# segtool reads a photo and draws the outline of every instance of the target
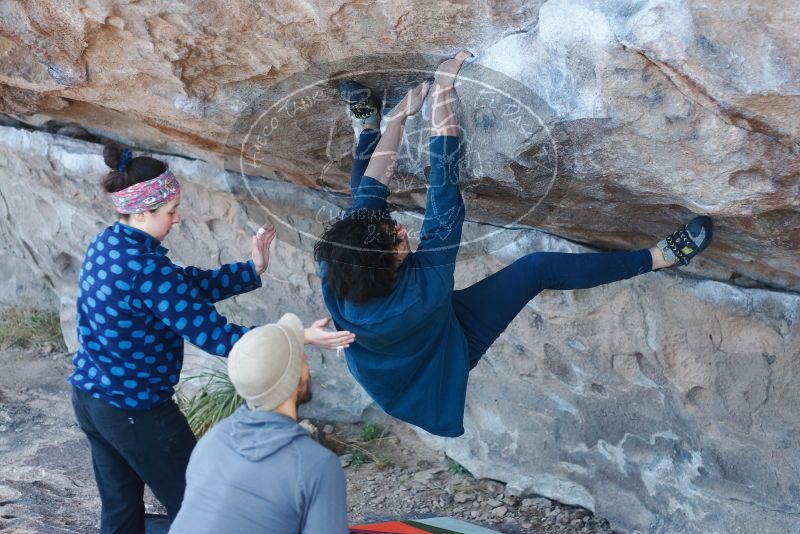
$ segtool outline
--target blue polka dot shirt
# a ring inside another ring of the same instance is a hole
[[[182,368],[184,339],[211,354],[227,356],[233,345],[249,328],[230,323],[215,310],[215,302],[258,288],[262,285],[252,261],[225,265],[215,271],[174,265],[166,256],[167,251],[153,236],[117,222],[97,236],[88,248],[80,274],[77,302],[77,326],[80,348],[73,358],[74,370],[68,379],[71,384],[116,407],[142,410],[149,409],[171,398]]]

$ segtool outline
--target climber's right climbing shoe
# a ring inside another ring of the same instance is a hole
[[[664,258],[671,266],[682,265],[688,265],[691,259],[707,247],[712,240],[713,232],[713,226],[711,218],[706,216],[697,216],[684,226],[657,243],[658,247]]]

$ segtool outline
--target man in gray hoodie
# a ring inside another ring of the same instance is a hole
[[[295,315],[286,314],[277,322],[248,331],[234,346],[228,360],[229,376],[237,391],[246,401],[238,410],[211,429],[197,444],[191,456],[186,475],[187,486],[182,506],[170,530],[171,534],[265,533],[276,534],[344,534],[348,532],[346,511],[346,480],[337,456],[316,442],[297,422],[297,406],[311,400],[310,376],[303,345],[306,340],[302,323]]]

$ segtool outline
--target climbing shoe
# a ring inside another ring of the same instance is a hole
[[[363,120],[366,127],[376,127],[379,125],[381,116],[381,100],[373,95],[371,89],[356,81],[348,80],[343,82],[339,86],[339,92],[341,97],[348,105],[350,111],[354,119]]]
[[[684,226],[657,243],[658,247],[664,258],[671,266],[680,265],[688,265],[691,259],[707,247],[712,240],[713,228],[711,217],[699,216],[694,218]]]

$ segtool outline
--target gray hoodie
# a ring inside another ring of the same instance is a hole
[[[170,534],[234,533],[307,534],[344,534],[348,533],[346,513],[346,480],[337,456],[319,444],[291,418],[274,412],[251,410],[244,405],[229,417],[219,423],[199,441],[191,456],[186,475],[187,486],[182,506],[170,530]]]

